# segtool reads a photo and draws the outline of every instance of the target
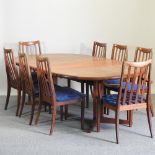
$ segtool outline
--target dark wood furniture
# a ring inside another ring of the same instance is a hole
[[[56,118],[56,108],[57,106],[62,107],[68,105],[74,104],[81,103],[81,127],[83,130],[84,126],[84,115],[85,99],[85,95],[77,91],[67,87],[61,87],[57,85],[54,85],[53,79],[52,78],[52,74],[49,63],[48,58],[39,56],[37,58],[37,74],[39,82],[39,98],[40,98],[39,102],[39,106],[36,120],[36,124],[38,123],[39,115],[40,117],[41,108],[43,104],[50,104],[52,110],[51,115],[52,113],[52,119],[51,124],[50,135],[51,135],[55,126]]]
[[[134,61],[136,62],[140,62],[148,60],[153,58],[153,55],[152,48],[149,48],[137,47],[135,53]],[[154,115],[154,113],[152,101],[152,96],[151,99],[151,105],[150,103],[151,113],[153,117]]]
[[[19,67],[21,82],[23,92],[22,95],[22,99],[21,106],[20,110],[19,117],[21,117],[25,101],[25,95],[27,94],[31,97],[32,97],[31,113],[30,118],[29,125],[31,125],[32,124],[34,112],[36,103],[37,103],[37,99],[39,95],[38,87],[38,83],[33,83],[33,82],[30,69],[29,64],[27,60],[27,57],[25,53],[19,53]]]
[[[5,106],[5,110],[7,110],[8,105],[11,91],[11,88],[13,88],[17,90],[17,105],[16,116],[18,116],[20,103],[21,95],[21,89],[20,80],[17,68],[15,63],[14,56],[12,49],[5,49],[4,47],[4,57],[6,69],[7,79],[7,94]]]
[[[102,43],[100,42],[94,41],[93,46],[92,56],[95,57],[102,58],[106,58],[106,53],[107,45],[106,43]],[[93,95],[92,91],[93,81],[88,81],[90,82],[86,81],[76,81],[81,83],[81,92],[84,92],[85,86],[86,84],[86,106],[88,109],[89,105],[89,88],[90,86],[92,97]],[[70,81],[72,80],[68,79],[68,85],[70,88]]]
[[[52,68],[52,72],[54,76],[60,77],[64,77],[76,80],[87,81],[93,81],[94,85],[93,93],[96,97],[94,98],[101,97],[100,90],[102,88],[103,84],[103,80],[114,78],[119,78],[121,74],[121,69],[122,63],[118,61],[109,59],[94,57],[86,55],[72,54],[65,54],[59,53],[61,54],[44,54],[42,55],[48,57],[50,64],[50,68]],[[29,66],[35,70],[36,70],[36,56],[34,55],[28,55],[27,58]],[[93,112],[93,116],[96,117],[97,112],[96,111],[96,106],[98,105],[98,101],[96,99],[94,102],[94,108]],[[16,63],[19,64],[19,61],[17,57],[16,59]],[[96,131],[99,131],[98,127]]]
[[[43,52],[41,52],[40,41],[38,40],[34,41],[31,41],[19,42],[19,53],[25,53],[29,55],[33,55],[31,54],[35,55],[33,54],[38,55],[39,55]]]
[[[152,61],[150,58],[150,60],[143,62],[124,62],[122,66],[121,81],[118,94],[105,95],[103,96],[101,106],[113,110],[115,113],[115,117],[114,119],[110,118],[109,119],[104,117],[104,115],[102,119],[100,116],[100,112],[97,114],[99,114],[97,118],[97,125],[100,126],[100,117],[101,119],[103,123],[109,122],[107,123],[114,123],[115,125],[116,135],[116,139],[117,145],[119,142],[119,132],[118,134],[119,128],[119,124],[120,120],[119,118],[120,112],[125,111],[130,111],[138,109],[146,109],[151,137],[152,138],[153,136],[151,124],[150,108],[151,94],[151,67]],[[130,120],[130,116],[127,121],[129,124]],[[125,72],[127,71],[129,72],[126,76]],[[146,88],[147,86],[147,90],[146,92]]]
[[[111,58],[112,60],[116,60],[121,62],[126,61],[127,61],[128,57],[128,50],[126,45],[117,44],[113,44]],[[115,86],[120,84],[120,79],[108,79],[110,80],[106,80],[103,82],[104,86],[104,93],[110,94],[110,90],[116,91],[115,90]],[[105,113],[109,114],[109,110],[108,109],[104,109],[104,113]]]

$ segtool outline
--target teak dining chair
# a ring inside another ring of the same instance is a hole
[[[117,44],[113,44],[111,58],[112,60],[121,61],[119,62],[127,61],[128,57],[128,50],[126,45]],[[115,91],[115,87],[119,85],[120,81],[120,79],[108,79],[110,80],[105,80],[103,81],[104,89],[104,93],[110,94],[111,89],[112,90]],[[104,109],[104,113],[105,113],[109,114],[109,110],[108,109]]]
[[[67,105],[76,104],[81,102],[81,127],[83,130],[84,126],[84,115],[85,99],[85,95],[79,92],[68,87],[61,87],[57,85],[54,85],[52,77],[52,73],[50,68],[50,64],[49,63],[48,58],[38,56],[37,59],[37,74],[39,82],[39,99],[40,97],[38,111],[35,123],[36,123],[37,125],[41,110],[43,104],[49,104],[51,105],[52,113],[51,127],[50,131],[50,135],[51,135],[55,126],[56,120],[56,107],[60,106],[59,107]]]
[[[136,62],[140,62],[148,60],[153,58],[153,55],[152,48],[149,48],[137,47],[135,53],[134,61]],[[151,105],[150,109],[151,107],[151,113],[153,117],[154,115],[154,113],[152,101],[152,96],[151,98],[151,102],[150,107]]]
[[[95,41],[93,45],[93,49],[92,54],[93,57],[103,58],[107,58],[106,57],[107,44],[106,43],[102,43],[98,42]],[[87,103],[86,107],[89,107],[89,88],[90,86],[91,94],[93,97],[93,87],[92,89],[93,85],[93,81],[88,81],[90,82],[86,81],[86,105]]]
[[[21,41],[17,44],[19,44],[19,53],[26,53],[28,55],[38,55],[42,54],[40,43],[40,42],[39,40],[36,40],[32,41]],[[38,82],[37,78],[37,74],[33,69],[31,72],[33,82],[37,84]],[[31,100],[31,99],[30,95],[29,97],[28,95],[29,104]]]
[[[19,42],[19,53],[25,53],[29,55],[33,55],[31,54],[35,55],[39,55],[42,54],[40,45],[40,41],[38,40],[34,41],[31,41]]]
[[[18,116],[20,103],[21,95],[21,89],[20,80],[17,68],[16,67],[15,61],[14,59],[14,55],[12,49],[5,49],[4,47],[4,57],[6,69],[7,79],[7,94],[5,106],[5,110],[7,110],[8,105],[11,91],[11,88],[13,88],[17,90],[17,103],[16,116]]]
[[[36,103],[37,103],[37,99],[39,95],[39,92],[38,83],[34,83],[32,79],[32,78],[29,65],[27,61],[27,57],[25,53],[19,53],[19,67],[21,82],[23,92],[22,95],[22,99],[20,111],[19,117],[21,117],[25,101],[25,95],[27,94],[31,97],[32,97],[31,113],[30,118],[29,125],[31,125],[32,124],[34,112]]]
[[[116,135],[116,139],[117,145],[119,142],[119,118],[120,112],[125,111],[130,111],[138,109],[146,109],[151,137],[152,138],[153,136],[151,124],[150,108],[151,92],[151,65],[152,61],[150,58],[150,60],[143,62],[124,62],[122,66],[122,70],[120,84],[119,90],[118,94],[114,94],[106,95],[103,96],[101,106],[106,107],[109,109],[113,110],[115,113],[115,119],[113,122],[115,125]],[[100,125],[100,116],[98,116],[98,125]],[[148,88],[146,92],[146,87]],[[137,87],[135,90],[135,86]],[[127,76],[126,74],[127,71]]]
[[[93,57],[106,58],[106,53],[107,45],[106,43],[102,43],[100,42],[94,41],[93,45],[93,49],[92,54]],[[86,106],[88,109],[89,105],[89,87],[90,85],[91,93],[92,94],[93,94],[92,91],[93,81],[87,82],[89,81],[76,81],[81,83],[81,92],[84,93],[85,85],[86,83]],[[68,83],[68,87],[70,87],[70,81],[71,81],[69,78]]]
[[[127,61],[128,57],[128,50],[126,45],[114,44],[113,43],[111,58],[112,60],[121,61],[119,62]],[[120,79],[112,79],[108,80],[104,80],[104,84],[105,88],[109,90],[109,91],[112,90],[114,89],[112,88],[116,89],[114,88],[116,87],[112,87],[119,84],[120,83]]]

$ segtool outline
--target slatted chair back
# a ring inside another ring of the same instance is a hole
[[[127,61],[128,57],[128,50],[126,45],[114,44],[112,48],[112,52],[111,59],[114,60],[121,61],[119,62]]]
[[[107,46],[106,43],[104,43],[94,42],[92,56],[99,57],[107,58],[106,57],[106,50]]]
[[[33,95],[34,91],[34,87],[33,85],[32,78],[29,65],[27,61],[27,57],[25,53],[19,53],[19,66],[21,81],[22,86],[23,90],[24,91],[26,91],[24,92],[30,95]]]
[[[41,101],[47,102],[48,103],[52,103],[54,107],[56,102],[56,96],[54,86],[54,84],[51,71],[49,64],[48,58],[39,56],[37,56],[37,73],[39,84],[39,88]]]
[[[17,89],[19,85],[19,78],[18,73],[15,62],[14,57],[14,55],[12,49],[5,49],[4,47],[4,55],[6,70],[7,77],[8,83],[9,85]]]
[[[25,53],[29,55],[40,55],[41,53],[40,41],[38,39],[37,41],[33,41],[23,42],[19,42],[19,53]]]
[[[136,62],[145,61],[149,59],[152,59],[153,55],[152,49],[151,48],[147,48],[137,47],[135,52],[135,56],[134,61]]]
[[[138,106],[142,108],[145,108],[143,103],[151,103],[147,101],[150,99],[151,89],[150,85],[151,79],[151,67],[152,59],[150,59],[150,60],[142,62],[124,62],[123,64],[121,78],[121,83],[118,96],[118,101],[117,99],[118,106],[124,106],[124,110],[129,110],[138,109]],[[127,72],[127,76],[125,75],[126,70]],[[124,86],[122,85],[125,84]],[[147,92],[146,90],[147,87]],[[125,107],[126,105],[126,109]]]

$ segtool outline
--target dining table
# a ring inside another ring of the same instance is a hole
[[[114,122],[114,120],[109,118],[104,117],[103,119],[101,118],[100,113],[100,98],[102,97],[104,89],[103,82],[103,80],[121,78],[122,63],[118,61],[109,59],[107,58],[101,58],[95,57],[88,55],[79,54],[63,53],[53,53],[51,54],[42,54],[42,56],[47,57],[49,61],[52,74],[55,77],[62,77],[67,78],[72,80],[89,81],[93,82],[93,96],[94,94],[93,101],[93,119],[92,121],[98,132],[100,131],[99,124],[101,122]],[[35,70],[36,68],[36,55],[27,55],[27,60],[30,67],[31,68]],[[125,124],[129,123],[125,120],[121,120],[120,118],[120,124]],[[19,60],[17,57],[15,60],[17,65],[18,63],[19,65]]]

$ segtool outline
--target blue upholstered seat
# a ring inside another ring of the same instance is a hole
[[[109,80],[104,80],[103,82],[108,85],[120,85],[120,79],[113,79]]]
[[[117,100],[118,94],[111,94],[109,95],[105,95],[102,97],[103,105],[105,103],[115,106],[117,105]],[[136,95],[134,94],[133,93],[132,100],[132,104],[135,104],[135,99]],[[126,101],[127,105],[129,101],[129,93],[127,93]],[[139,95],[138,98],[138,102],[141,103],[141,95]],[[122,94],[122,99],[124,96],[124,94]],[[146,100],[146,97],[143,99]],[[122,104],[122,103],[123,102],[119,103]]]
[[[55,85],[55,89],[56,97],[57,102],[62,102],[71,100],[78,99],[85,97],[85,94],[79,92],[71,88],[58,86],[59,85]],[[34,84],[35,94],[37,96],[39,96],[39,88],[38,84]]]
[[[79,92],[73,89],[66,87],[55,86],[56,98],[57,102],[62,102],[71,100],[78,99],[85,97],[85,94]]]
[[[118,91],[120,86],[120,79],[115,79],[113,80],[105,80],[104,83],[111,86],[110,89],[116,91]],[[130,81],[128,84],[128,91],[130,91],[132,87],[132,83]],[[125,89],[126,82],[123,82],[122,85],[122,89]],[[135,84],[134,87],[134,91],[138,90],[137,89],[137,86],[139,85]],[[140,86],[140,89],[142,89],[142,86]],[[147,86],[145,86],[145,89],[147,89]]]

